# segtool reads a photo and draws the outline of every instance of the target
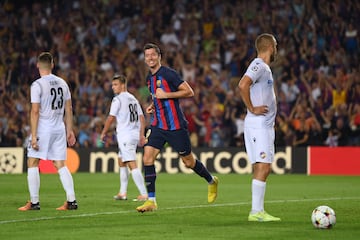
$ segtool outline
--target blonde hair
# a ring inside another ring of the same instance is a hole
[[[117,75],[114,75],[112,81],[118,80],[120,83],[127,84],[127,78],[123,75],[119,74],[115,74]]]
[[[266,51],[270,46],[274,46],[276,43],[275,37],[271,34],[267,33],[264,33],[260,35],[256,38],[255,44],[256,50],[258,53]]]

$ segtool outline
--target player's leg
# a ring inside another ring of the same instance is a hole
[[[274,132],[270,129],[248,129],[247,127],[246,131],[245,144],[250,160],[253,165],[253,177],[251,186],[252,194],[252,207],[248,219],[250,221],[277,221],[281,220],[266,213],[264,209],[264,200],[266,188],[266,182],[267,178],[270,173],[271,169],[271,163],[274,156]]]
[[[136,208],[138,212],[142,212],[152,211],[157,209],[155,185],[156,179],[156,171],[154,163],[156,157],[160,151],[160,150],[154,147],[146,145],[144,148],[144,154],[143,158],[144,168],[145,181],[148,194],[148,200],[142,205]],[[148,145],[150,141],[150,137],[149,140]]]
[[[28,167],[27,172],[27,176],[28,188],[30,196],[30,201],[28,202],[23,206],[19,208],[17,209],[21,211],[34,210],[40,210],[39,196],[40,182],[40,177],[38,165],[39,163],[39,159],[30,157],[28,157],[27,164]]]
[[[122,157],[119,156],[121,156],[119,152],[118,164],[119,166],[119,176],[120,184],[119,193],[116,195],[114,197],[115,200],[127,200],[127,196],[128,178],[129,172],[127,167],[126,164],[125,162],[124,164]]]
[[[149,197],[149,199],[154,200],[155,200],[155,187],[156,175],[156,171],[154,163],[156,157],[160,151],[160,150],[151,146],[145,146],[144,149],[144,154],[143,159],[145,176],[145,180]]]
[[[266,186],[266,179],[270,172],[270,164],[268,163],[256,162],[258,163],[253,164],[253,169],[252,190],[252,208],[251,212],[254,213],[264,211],[264,201]]]
[[[63,206],[56,209],[59,210],[74,210],[78,208],[75,195],[74,185],[73,178],[68,168],[65,164],[65,160],[67,159],[67,143],[65,130],[61,133],[56,133],[52,134],[49,144],[48,158],[52,160],[55,167],[58,171],[59,176],[62,186],[66,193],[66,201]]]
[[[143,163],[144,165],[144,176],[148,194],[150,200],[154,200],[155,202],[155,189],[156,175],[156,171],[154,163],[156,158],[160,151],[163,147],[166,141],[162,130],[157,128],[150,128],[147,133],[147,139],[148,141],[144,147]]]
[[[124,138],[124,135],[122,138],[118,137],[119,146],[121,153],[122,157],[121,161],[122,160],[121,164],[122,166],[126,166],[127,176],[126,174],[127,179],[126,186],[127,188],[128,178],[128,168],[130,168],[132,177],[140,193],[140,197],[139,195],[136,199],[137,201],[139,199],[143,201],[147,200],[147,191],[144,183],[144,179],[141,172],[137,167],[136,160],[136,153],[137,147],[139,142],[138,137],[134,137],[130,134],[128,138]]]
[[[39,165],[39,159],[30,157],[29,159],[28,157],[28,177],[27,175],[28,182],[28,186],[30,194],[30,199],[33,204],[38,203],[39,203],[39,197],[40,181],[40,177],[38,163]]]
[[[37,139],[37,143],[40,149],[33,149],[31,145],[31,139],[29,140],[29,144],[27,147],[27,158],[28,156],[27,165],[28,169],[27,171],[28,175],[27,177],[29,193],[30,193],[30,201],[24,206],[18,209],[22,211],[33,210],[40,210],[39,196],[40,182],[39,163],[39,159],[46,159],[48,154],[50,139],[51,138],[50,134],[38,132]]]
[[[127,162],[126,163],[129,168],[130,168],[132,177],[135,184],[140,194],[136,199],[133,200],[137,201],[146,201],[148,198],[147,189],[146,189],[143,176],[140,170],[137,166],[136,160],[132,160]]]
[[[261,137],[258,139],[260,135],[257,131],[257,129],[249,128],[244,128],[244,137],[247,154],[253,167],[253,176],[251,185],[252,195],[252,205],[251,209],[250,214],[254,214],[263,211],[262,200],[264,196],[265,190],[265,184],[266,176],[261,176],[260,172],[263,172],[266,166],[268,166],[263,163],[259,163],[257,152],[257,147],[260,143],[262,149]]]
[[[74,184],[72,176],[69,170],[65,164],[65,160],[55,160],[53,161],[54,165],[58,171],[59,177],[66,194],[67,201],[63,205],[56,209],[58,210],[76,210],[78,207],[75,195]]]
[[[179,131],[169,132],[167,137],[167,141],[174,149],[174,150],[178,152],[182,160],[186,167],[191,168],[196,174],[205,179],[208,183],[208,202],[210,203],[214,202],[217,196],[218,178],[214,176],[212,176],[208,170],[199,160],[195,159],[193,154],[191,150],[191,144],[188,132],[185,130],[177,130]]]
[[[248,156],[253,166],[253,175],[251,187],[252,193],[252,203],[251,214],[256,214],[256,213],[264,211],[263,206],[263,201],[265,193],[266,181],[267,176],[269,171],[269,163],[267,163],[265,158],[269,158],[269,154],[268,151],[259,153],[265,150],[264,145],[267,141],[264,140],[265,136],[263,130],[246,128],[244,133],[245,135],[245,144]]]
[[[127,192],[128,184],[129,172],[125,162],[124,161],[123,155],[127,150],[126,145],[127,147],[127,139],[126,139],[122,136],[118,134],[117,137],[118,146],[119,150],[118,155],[119,177],[120,183],[119,193],[113,197],[116,200],[127,200]],[[125,159],[126,161],[126,157],[125,155]]]

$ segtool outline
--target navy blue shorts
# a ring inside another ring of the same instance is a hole
[[[185,156],[191,153],[191,145],[189,135],[187,130],[185,129],[175,130],[169,131],[171,130],[165,130],[155,127],[150,127],[150,128],[146,134],[148,141],[146,145],[144,146],[151,146],[157,149],[161,150],[164,146],[166,142],[181,156]],[[150,135],[149,133],[150,130]]]

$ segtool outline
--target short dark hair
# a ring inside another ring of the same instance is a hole
[[[126,76],[125,76],[121,74],[116,74],[114,75],[112,80],[114,81],[115,80],[119,80],[121,83],[126,84],[127,83],[127,79]]]
[[[161,55],[161,51],[160,49],[156,44],[152,43],[146,43],[144,46],[143,50],[145,53],[145,50],[150,49],[155,49],[156,52],[160,55]]]
[[[48,64],[54,63],[54,59],[52,55],[50,54],[52,53],[46,52],[42,52],[39,56],[37,60],[39,61],[37,62],[46,63],[50,63]]]
[[[52,66],[50,65],[54,63],[54,62],[52,54],[49,52],[42,52],[38,57],[37,61],[40,63],[44,64],[45,65]]]

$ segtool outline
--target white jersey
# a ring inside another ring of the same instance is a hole
[[[248,111],[245,120],[245,127],[258,128],[265,128],[274,126],[277,108],[276,104],[276,100],[274,88],[274,82],[271,70],[269,66],[260,58],[255,58],[251,63],[248,68],[245,74],[252,79],[252,84],[250,87],[250,98],[252,103],[254,107],[264,105],[268,106],[268,113],[265,115],[256,115]]]
[[[50,131],[55,132],[60,131],[64,131],[65,127],[64,121],[65,105],[65,101],[70,100],[71,98],[71,94],[68,86],[66,82],[61,78],[53,74],[49,74],[38,79],[32,83],[31,88],[31,103],[40,103],[40,107],[38,127],[38,132],[46,132]]]
[[[139,103],[137,99],[133,95],[128,92],[123,92],[113,98],[110,109],[109,115],[115,116],[117,121],[116,130],[118,136],[130,138],[134,138],[139,139],[140,135],[140,130],[141,126],[140,119],[140,115],[143,115],[143,112]]]

